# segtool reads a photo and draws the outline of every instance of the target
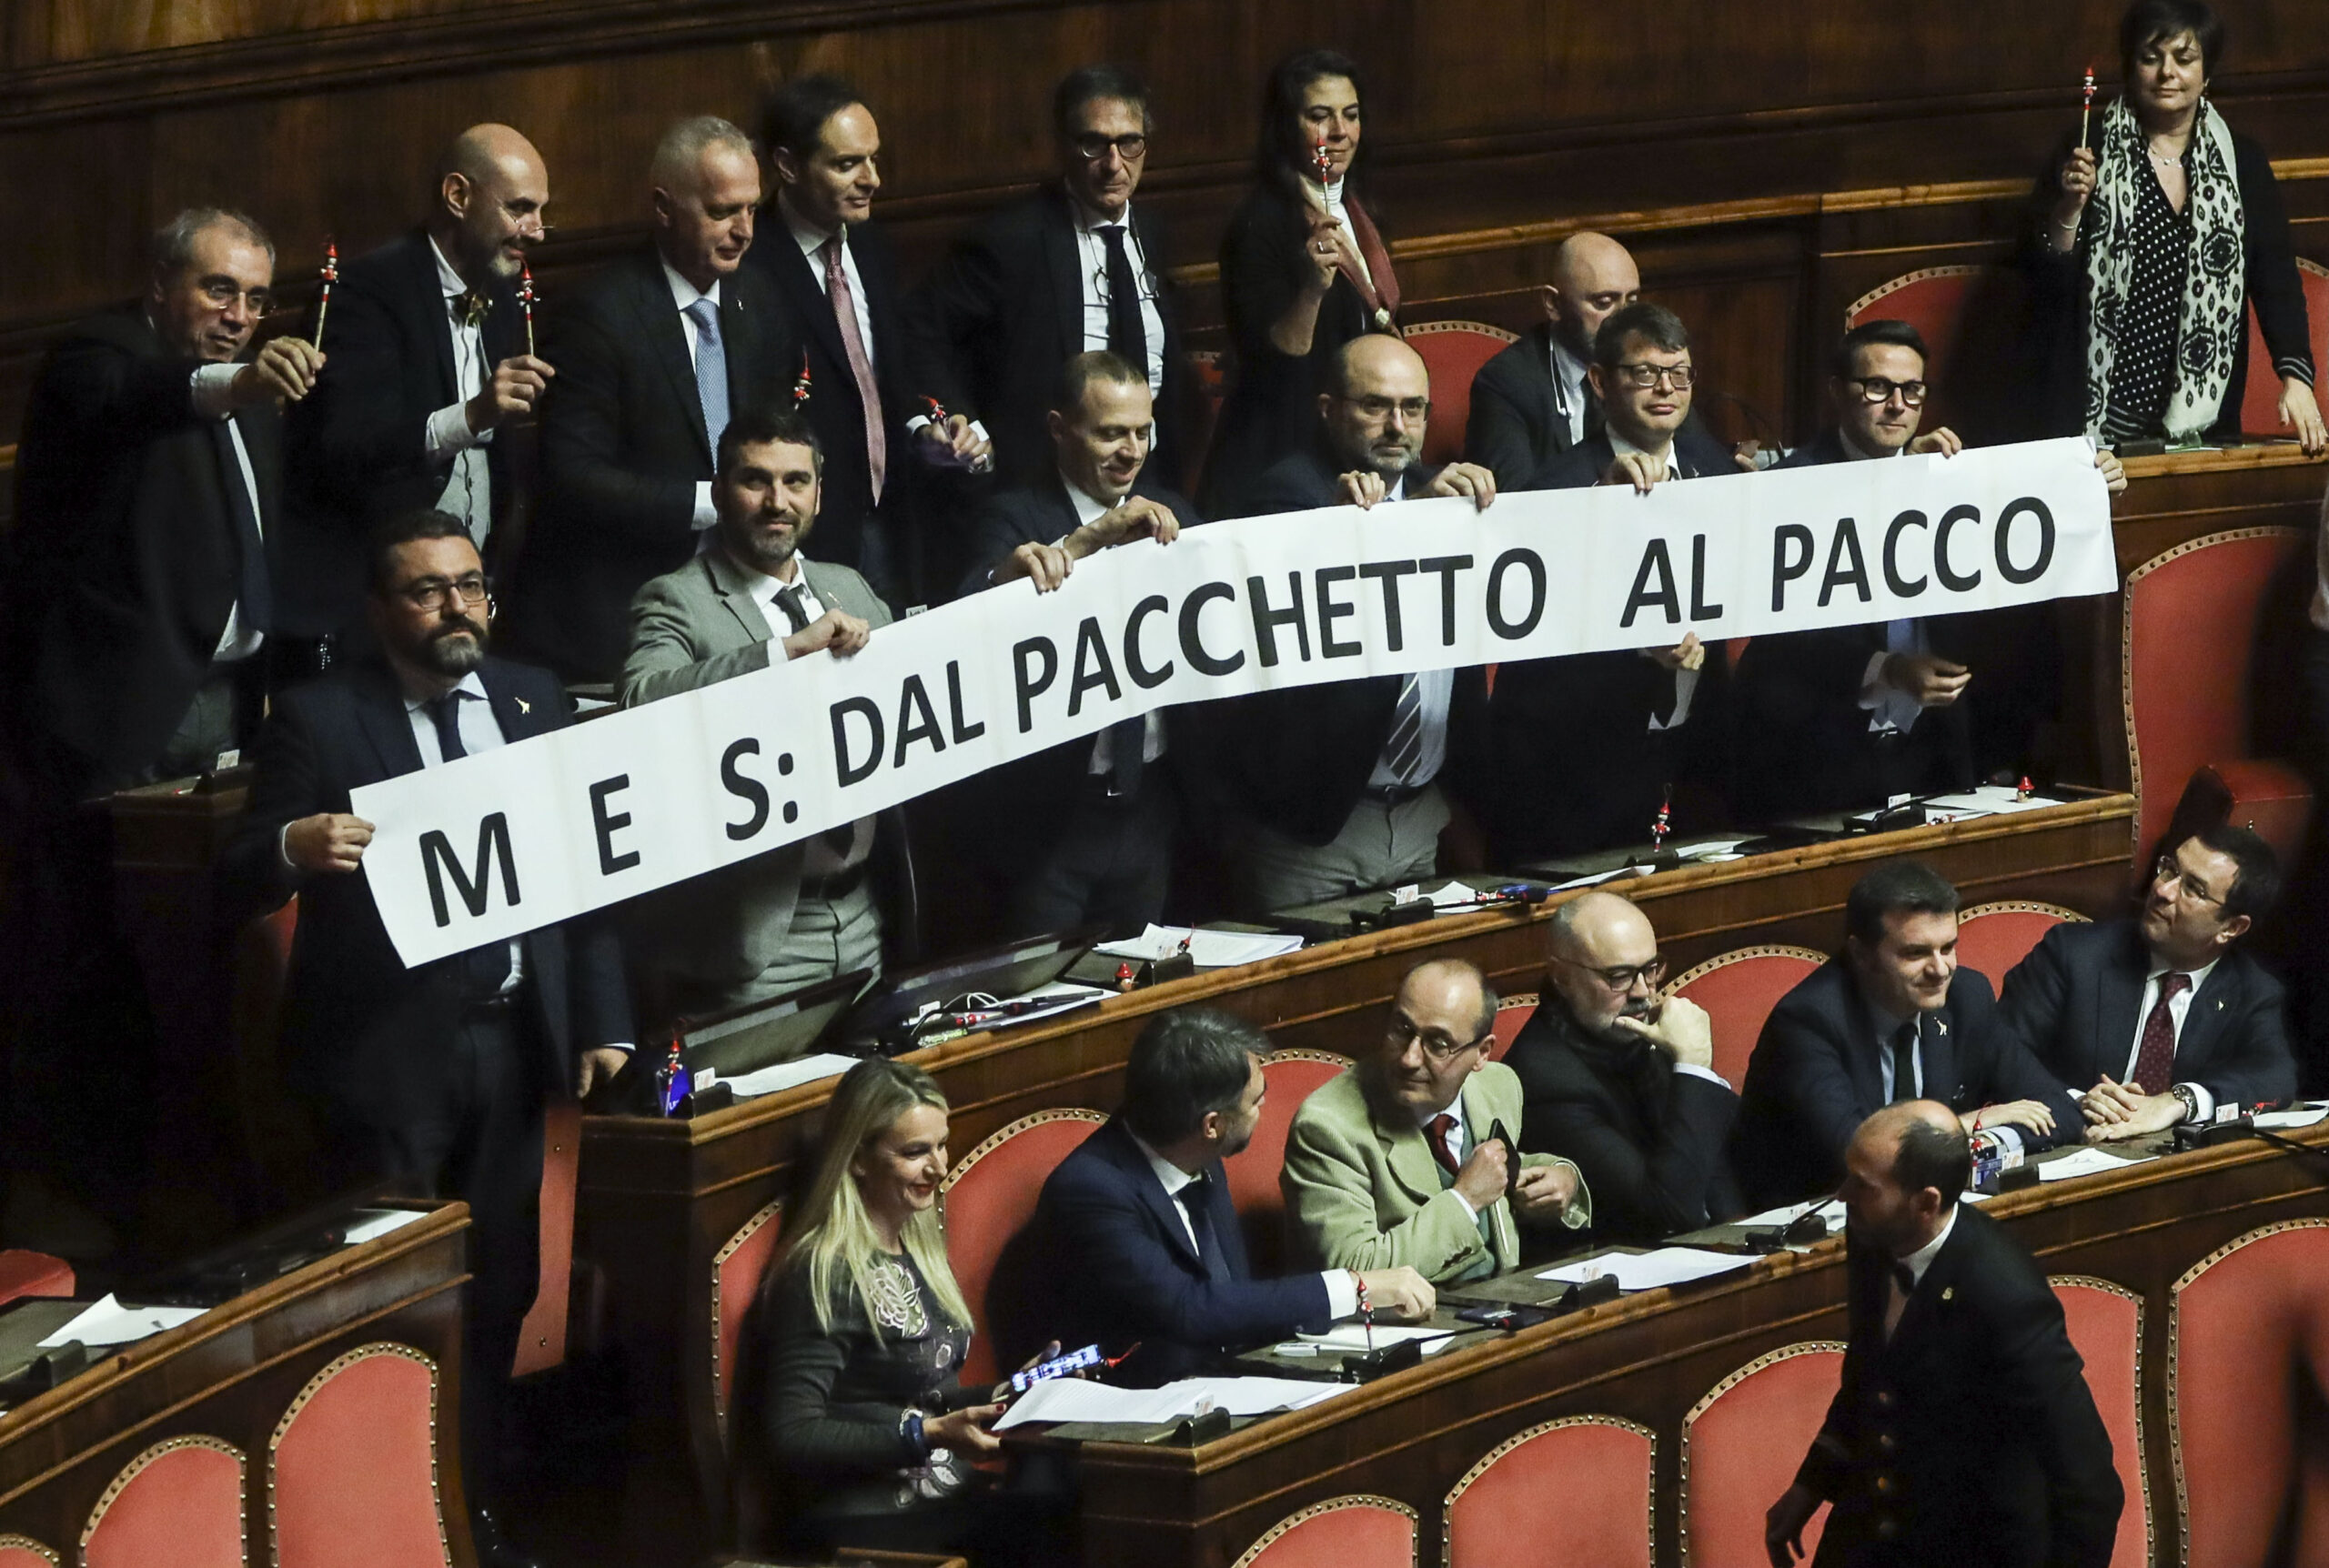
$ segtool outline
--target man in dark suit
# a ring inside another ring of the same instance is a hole
[[[1768,1512],[1766,1543],[1772,1568],[1787,1568],[1802,1556],[1801,1533],[1823,1503],[1833,1504],[1814,1561],[1824,1568],[1958,1563],[2019,1568],[2106,1568],[2124,1500],[2109,1439],[2067,1332],[2063,1310],[2038,1263],[1988,1215],[1958,1201],[1971,1175],[1968,1142],[1948,1106],[1915,1100],[1874,1112],[1853,1136],[1847,1157],[1849,1338],[1840,1389],[1792,1486]]]
[[[420,227],[346,266],[334,287],[326,321],[330,358],[314,397],[302,405],[289,429],[294,519],[286,536],[287,628],[305,638],[358,629],[364,621],[363,547],[369,529],[386,518],[432,506],[464,518],[490,568],[501,563],[500,538],[515,496],[509,443],[496,434],[529,417],[552,371],[530,352],[516,286],[529,251],[543,237],[549,179],[539,154],[526,137],[506,126],[484,124],[463,132],[440,154],[430,207]]]
[[[1094,926],[1135,933],[1164,913],[1179,803],[1165,761],[1168,740],[1165,711],[1158,710],[965,780],[962,798],[985,829],[976,837],[991,884],[1007,888],[1008,930],[1013,933],[1063,931]],[[971,569],[961,588],[966,594],[1030,578],[1037,593],[1066,589],[1075,562],[1103,549],[1170,544],[1195,513],[1186,501],[1147,477],[1154,424],[1148,380],[1134,366],[1104,349],[1077,355],[1065,363],[1049,423],[1056,459],[1046,479],[1001,493],[983,508],[973,528]]]
[[[799,352],[768,279],[741,264],[752,245],[761,176],[749,137],[729,122],[708,116],[683,121],[666,134],[652,161],[652,242],[607,267],[557,317],[546,356],[561,372],[542,406],[546,494],[512,583],[511,638],[570,682],[613,682],[623,662],[630,599],[642,584],[687,562],[716,519],[711,495],[718,438],[732,412],[780,406],[797,376]]]
[[[948,408],[981,420],[993,437],[997,471],[1009,485],[1042,484],[1053,467],[1046,421],[1060,366],[1074,354],[1106,349],[1142,369],[1150,390],[1157,425],[1150,467],[1159,479],[1171,484],[1192,470],[1184,431],[1176,307],[1164,262],[1169,253],[1156,212],[1131,205],[1144,166],[1150,128],[1145,85],[1124,68],[1104,65],[1082,67],[1062,79],[1054,96],[1053,119],[1061,173],[1057,182],[989,218],[958,245],[914,298],[912,319],[923,382]]]
[[[570,722],[570,703],[550,673],[488,657],[487,582],[465,519],[428,510],[389,520],[377,534],[369,577],[369,621],[382,658],[349,663],[279,697],[260,741],[252,799],[222,867],[228,887],[250,911],[300,899],[283,1016],[282,1046],[293,1081],[318,1103],[334,1171],[343,1181],[387,1177],[397,1192],[461,1199],[471,1207],[473,1283],[467,1299],[462,1415],[470,1499],[489,1508],[502,1491],[494,1461],[508,1446],[499,1426],[519,1327],[537,1284],[535,1198],[540,1184],[544,1104],[552,1098],[582,1093],[626,1061],[633,1037],[620,949],[603,923],[575,920],[408,970],[392,946],[360,869],[373,828],[349,810],[354,789],[553,731]],[[488,1516],[480,1527],[480,1560],[518,1563]]]
[[[2277,897],[2281,873],[2272,849],[2250,829],[2224,825],[2195,834],[2162,859],[2139,919],[2096,924],[2060,924],[2005,978],[1999,1015],[2058,1079],[2081,1094],[2089,1142],[2119,1141],[2158,1131],[2182,1121],[2207,1122],[2220,1103],[2243,1108],[2289,1100],[2296,1091],[2296,1068],[2287,1036],[2283,986],[2245,950],[2241,940]]]
[[[1956,961],[1958,892],[1921,862],[1898,859],[1862,875],[1847,898],[1847,949],[1782,998],[1765,1023],[1749,1066],[1733,1153],[1748,1202],[1758,1210],[1831,1191],[1843,1173],[1843,1154],[1857,1126],[1874,1111],[1899,1100],[1925,1097],[1947,1102],[1981,1149],[2034,1151],[2081,1139],[2084,1124],[2072,1098],[2001,1019],[1987,979]]]
[[[1648,840],[1652,822],[1676,786],[1719,781],[1723,774],[1723,659],[1690,632],[1678,645],[1507,663],[1500,668],[1490,708],[1491,768],[1501,787],[1492,830],[1497,862],[1508,864]],[[1611,314],[1596,337],[1588,382],[1605,415],[1603,428],[1540,468],[1528,488],[1563,488],[1621,484],[1646,495],[1657,484],[1736,472],[1731,457],[1719,444],[1688,424],[1693,394],[1689,337],[1679,320],[1661,307],[1637,301]]]
[[[912,381],[894,247],[871,216],[878,187],[879,126],[852,85],[834,75],[814,74],[795,78],[772,93],[763,112],[762,140],[778,193],[765,216],[769,231],[751,260],[775,287],[808,378],[805,414],[827,457],[820,550],[823,559],[861,571],[894,607],[923,601],[910,528],[912,481],[905,460],[963,470],[992,465],[989,444],[961,412],[934,422]]]
[[[1200,720],[1207,775],[1217,778],[1225,799],[1242,907],[1255,914],[1371,888],[1395,886],[1435,872],[1440,832],[1452,819],[1449,791],[1462,799],[1477,790],[1486,692],[1484,672],[1475,668],[1404,676],[1386,676],[1255,694],[1208,706]],[[1336,357],[1333,387],[1321,396],[1318,439],[1268,467],[1244,498],[1239,517],[1346,506],[1367,508],[1419,497],[1467,496],[1482,510],[1495,500],[1495,479],[1484,469],[1461,462],[1429,470],[1419,463],[1429,410],[1429,373],[1415,351],[1393,337],[1370,335],[1352,339]]]
[[[1521,1148],[1571,1160],[1593,1196],[1597,1241],[1644,1244],[1734,1217],[1743,1211],[1725,1148],[1739,1106],[1735,1089],[1713,1071],[1711,1023],[1704,1010],[1685,998],[1659,999],[1664,967],[1649,920],[1630,900],[1596,890],[1557,910],[1548,930],[1548,969],[1537,1010],[1503,1059],[1519,1077],[1524,1095]]]
[[[1465,443],[1466,457],[1496,473],[1507,488],[1520,488],[1558,457],[1598,432],[1602,422],[1588,376],[1594,340],[1601,324],[1614,312],[1640,299],[1639,272],[1626,247],[1602,234],[1581,232],[1565,238],[1553,256],[1548,280],[1539,290],[1547,320],[1484,364],[1473,380]]]
[[[1215,1009],[1185,1008],[1157,1015],[1143,1029],[1127,1060],[1123,1109],[1055,1169],[1043,1188],[1013,1293],[1026,1302],[1023,1335],[1031,1349],[1047,1340],[1122,1352],[1137,1342],[1141,1350],[1114,1374],[1133,1385],[1156,1385],[1205,1370],[1224,1354],[1356,1316],[1363,1300],[1376,1317],[1413,1322],[1429,1317],[1437,1298],[1432,1287],[1410,1267],[1353,1271],[1337,1269],[1270,1281],[1253,1280],[1222,1161],[1245,1148],[1258,1120],[1266,1081],[1259,1060],[1267,1041],[1255,1027]]]

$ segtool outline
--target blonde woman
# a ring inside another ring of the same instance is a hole
[[[761,1419],[787,1547],[822,1553],[842,1547],[964,1553],[977,1564],[1046,1561],[1056,1510],[1022,1488],[995,1489],[973,1462],[1001,1447],[991,1430],[1007,1387],[963,1389],[958,1379],[971,1337],[971,1312],[949,1266],[935,1203],[948,1163],[948,1103],[927,1072],[904,1063],[873,1058],[844,1075],[828,1105],[816,1177],[791,1234],[763,1282],[757,1321],[766,1339]]]

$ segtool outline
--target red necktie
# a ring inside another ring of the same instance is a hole
[[[859,326],[852,296],[843,266],[842,237],[837,233],[820,248],[824,263],[827,289],[860,398],[863,417],[872,499],[878,505],[884,485],[886,467],[886,436],[882,400]]]
[[[1436,1161],[1452,1176],[1457,1173],[1458,1166],[1452,1149],[1452,1134],[1457,1123],[1453,1115],[1444,1112],[1436,1116],[1429,1125],[1429,1141]]]
[[[2165,1092],[2172,1084],[2175,1040],[2174,1023],[2171,1009],[2172,1000],[2191,984],[2189,975],[2170,971],[2161,978],[2157,1000],[2143,1026],[2134,1074],[2137,1084],[2144,1094],[2155,1095]]]

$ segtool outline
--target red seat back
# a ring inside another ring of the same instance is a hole
[[[1681,1511],[1687,1559],[1695,1563],[1749,1565],[1769,1562],[1762,1538],[1767,1510],[1790,1488],[1840,1386],[1844,1346],[1835,1342],[1807,1342],[1766,1353],[1721,1382],[1687,1414],[1683,1431]],[[1825,1504],[1802,1533],[1807,1560],[1815,1550],[1828,1513]]]
[[[713,1382],[712,1402],[716,1421],[723,1432],[742,1330],[747,1312],[781,1236],[781,1201],[770,1203],[754,1215],[720,1249],[713,1261],[710,1302]]]
[[[2317,1474],[2300,1471],[2300,1448],[2313,1446],[2300,1432],[2301,1383],[2329,1387],[2329,1220],[2309,1219],[2273,1224],[2244,1235],[2193,1266],[2174,1285],[2168,1386],[2178,1493],[2184,1538],[2179,1561],[2195,1564],[2329,1562],[2329,1527]],[[2273,1558],[2274,1538],[2293,1511],[2287,1554]]]
[[[190,1434],[158,1442],[133,1458],[106,1488],[83,1528],[80,1548],[82,1568],[241,1568],[246,1559],[243,1529],[244,1454],[220,1438]]]
[[[2084,922],[2087,917],[2062,906],[2031,901],[1997,901],[1961,910],[1957,952],[1958,962],[1987,977],[1994,989],[2001,988],[2006,974],[2027,956],[2052,928],[2065,921]]]
[[[1284,1205],[1279,1178],[1291,1122],[1303,1102],[1316,1089],[1352,1066],[1351,1059],[1331,1052],[1291,1050],[1272,1052],[1262,1058],[1266,1087],[1259,1119],[1246,1148],[1224,1162],[1228,1188],[1247,1247],[1249,1264],[1255,1278],[1275,1276],[1283,1250]]]
[[[1010,1123],[976,1147],[949,1171],[940,1186],[939,1203],[950,1265],[973,1315],[975,1334],[962,1372],[962,1382],[973,1386],[993,1382],[998,1375],[987,1303],[988,1289],[1006,1245],[1032,1219],[1043,1184],[1058,1163],[1107,1119],[1100,1112],[1078,1108],[1041,1111]]]
[[[1448,1495],[1444,1507],[1444,1568],[1649,1568],[1652,1561],[1652,1484],[1656,1442],[1650,1428],[1611,1417],[1586,1415],[1532,1426],[1499,1446],[1471,1468]],[[1559,1508],[1547,1507],[1547,1499],[1558,1495],[1563,1502]]]
[[[545,1106],[542,1166],[538,1192],[537,1293],[522,1322],[510,1375],[521,1377],[548,1370],[564,1362],[567,1345],[568,1318],[573,1283],[572,1250],[582,1111],[578,1101],[561,1094]]]
[[[2253,437],[2285,437],[2294,433],[2280,420],[2278,410],[2281,385],[2253,307],[2247,312],[2248,360],[2239,422],[2242,432]],[[2329,269],[2301,256],[2296,262],[2305,302],[2314,367],[2329,366]]]
[[[2310,558],[2312,537],[2294,528],[2257,528],[2231,530],[2188,541],[2130,572],[2123,593],[2122,658],[2132,784],[2138,804],[2133,850],[2143,875],[2189,782],[2202,767],[2251,757],[2253,668],[2259,635],[2273,607],[2273,591],[2284,574]]]
[[[280,1419],[271,1442],[268,1484],[277,1568],[441,1568],[451,1561],[437,1495],[437,1369],[432,1360],[411,1347],[385,1342],[363,1345],[335,1359],[313,1378]]]
[[[0,1250],[0,1305],[23,1297],[70,1297],[75,1290],[76,1277],[72,1265],[63,1260],[29,1250]]]
[[[2069,1338],[2084,1363],[2084,1376],[2108,1433],[2125,1496],[2110,1568],[2143,1568],[2153,1561],[2150,1510],[2143,1462],[2140,1399],[2142,1299],[2138,1293],[2106,1281],[2081,1276],[2058,1276],[2050,1281],[2065,1311]]]
[[[2186,787],[2171,820],[2170,838],[2178,838],[2227,822],[2253,829],[2268,842],[2285,866],[2298,861],[2312,819],[2313,798],[2310,784],[2293,766],[2269,759],[2252,758],[2240,760],[2217,760],[2199,769]]]
[[[1773,945],[1742,949],[1717,956],[1679,976],[1667,989],[1668,994],[1683,996],[1707,1010],[1712,1022],[1714,1070],[1735,1086],[1743,1085],[1747,1066],[1764,1023],[1781,998],[1828,960],[1825,955],[1810,949]]]
[[[1472,382],[1483,365],[1516,339],[1516,335],[1487,324],[1462,320],[1423,322],[1402,328],[1406,342],[1423,357],[1429,375],[1431,409],[1421,455],[1425,463],[1436,465],[1460,458],[1464,447]]]
[[[1392,1499],[1352,1494],[1306,1507],[1271,1528],[1255,1544],[1235,1561],[1233,1568],[1415,1568],[1417,1517],[1415,1510]]]
[[[28,1537],[11,1533],[0,1533],[0,1568],[59,1568],[60,1559],[58,1553]]]
[[[1502,1060],[1520,1031],[1533,1017],[1540,998],[1535,993],[1524,993],[1501,999],[1492,1027],[1492,1040],[1487,1055],[1490,1060]]]

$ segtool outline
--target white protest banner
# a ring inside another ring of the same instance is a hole
[[[2069,440],[1667,484],[1644,496],[1621,487],[1504,495],[1484,513],[1461,498],[1340,508],[1194,528],[1168,547],[1144,540],[1084,560],[1055,594],[1016,582],[884,628],[850,659],[820,654],[358,791],[353,809],[378,828],[362,864],[388,930],[407,964],[428,961],[697,876],[1159,707],[1353,678],[1673,643],[1693,629],[1705,640],[1991,608],[2116,588],[2107,492],[2083,441]]]

